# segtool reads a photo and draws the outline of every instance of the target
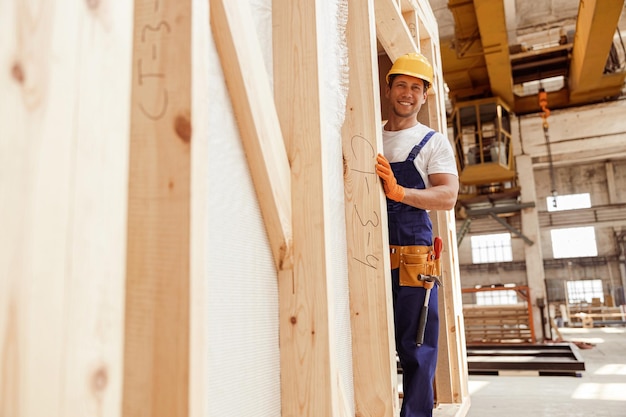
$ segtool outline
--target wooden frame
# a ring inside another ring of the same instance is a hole
[[[10,226],[1,253],[11,277],[1,282],[0,346],[4,349],[0,384],[0,410],[10,414],[70,414],[78,397],[106,415],[205,416],[206,375],[202,374],[208,340],[203,330],[202,238],[192,233],[192,216],[202,217],[202,205],[195,206],[192,189],[203,193],[201,168],[191,166],[204,145],[191,146],[202,126],[200,114],[192,135],[192,92],[199,85],[191,81],[200,71],[194,68],[196,30],[192,24],[192,2],[135,0],[135,10],[116,9],[116,25],[112,25],[100,2],[94,2],[50,38],[56,4],[39,7],[38,32],[28,33],[30,15],[15,0],[6,7],[15,9],[22,26],[10,24],[1,33],[19,32],[26,50],[62,51],[68,40],[81,39],[81,28],[94,29],[88,43],[80,43],[79,61],[71,51],[57,56],[63,61],[50,67],[45,55],[0,51],[7,71],[0,81],[17,104],[14,111],[3,105],[1,115],[12,137],[29,141],[1,142],[20,161],[13,168],[22,182],[0,189],[4,201],[12,202],[3,213],[17,222]],[[273,4],[275,76],[280,81],[272,95],[265,77],[242,70],[258,52],[243,3],[210,0],[212,24],[222,63],[230,68],[227,80],[245,149],[262,157],[249,161],[279,280],[282,411],[283,416],[350,416],[352,405],[338,380],[337,348],[330,330],[334,317],[329,293],[328,254],[323,230],[316,228],[325,218],[321,132],[318,45],[316,2],[277,0]],[[349,10],[347,43],[352,47],[348,111],[342,132],[346,172],[347,230],[352,322],[355,408],[361,415],[394,416],[398,409],[383,194],[373,171],[374,154],[381,148],[376,50],[376,36],[391,59],[418,48],[436,53],[435,39],[420,33],[434,25],[427,1],[368,0],[367,6]],[[438,408],[439,415],[459,415],[466,404],[454,282],[445,287],[442,318],[445,334],[437,380],[438,405],[453,404],[452,412]],[[453,221],[445,214],[434,214],[439,228],[449,245]],[[455,253],[451,245],[443,260],[450,281],[457,276],[451,262]],[[440,107],[429,104],[428,120],[444,127]],[[117,70],[115,81],[97,71],[126,65],[127,71]],[[124,45],[134,23],[133,44],[111,52],[106,47]],[[114,90],[99,88],[96,96],[87,85],[115,85]],[[68,139],[53,143],[44,140],[53,133]],[[104,237],[108,251],[93,236]],[[365,59],[354,51],[369,50]],[[14,35],[2,37],[18,45]],[[65,368],[70,357],[79,359]]]

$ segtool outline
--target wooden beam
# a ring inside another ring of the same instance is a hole
[[[393,333],[393,320],[386,208],[386,202],[377,176],[374,170],[376,154],[382,151],[381,117],[373,1],[369,0],[359,7],[349,7],[346,33],[350,66],[346,117],[342,130],[343,144],[345,197],[351,315],[354,388],[356,415],[387,417],[395,416],[399,413],[395,344]]]
[[[396,3],[390,0],[374,0],[375,7],[376,29],[377,37],[392,62],[396,60],[399,56],[412,52],[417,52],[418,49],[411,35],[411,32],[405,21],[400,9]]]
[[[318,40],[317,3],[324,0],[274,0],[272,7],[275,101],[291,167],[291,191],[293,212],[298,214],[293,217],[293,271],[279,273],[279,323],[281,358],[281,392],[283,416],[314,417],[347,415],[344,394],[340,391],[338,370],[335,358],[338,354],[331,333],[333,317],[328,269],[328,248],[326,244],[325,212],[326,200],[322,175],[324,171],[322,141],[321,99]]]
[[[456,416],[464,416],[468,411],[470,402],[467,381],[468,371],[466,354],[460,275],[458,264],[458,252],[456,236],[456,224],[453,210],[430,212],[433,223],[434,233],[442,237],[444,249],[441,256],[442,270],[442,285],[439,292],[440,308],[439,314],[440,318],[439,359],[435,379],[436,394],[438,403],[459,405],[460,409],[456,410]]]
[[[246,3],[221,0],[211,0],[210,5],[211,26],[236,117],[265,223],[277,270],[290,269],[292,265],[291,187],[290,168],[267,73],[259,67],[263,61],[261,49],[249,7]]]
[[[124,390],[122,415],[159,417],[188,415],[189,377],[190,173],[191,107],[191,0],[135,0],[133,45],[129,180],[126,306]]]

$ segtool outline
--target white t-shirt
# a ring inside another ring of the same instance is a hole
[[[430,187],[428,175],[442,173],[452,174],[458,176],[457,166],[452,147],[447,138],[439,132],[435,132],[424,147],[420,151],[414,161],[416,168],[420,174],[427,188]],[[423,124],[420,123],[410,128],[398,131],[387,131],[383,129],[383,142],[384,156],[388,159],[390,163],[397,162],[402,162],[406,160],[414,146],[418,144],[431,129]]]

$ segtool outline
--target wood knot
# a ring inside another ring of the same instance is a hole
[[[91,380],[91,384],[93,391],[97,393],[102,391],[106,388],[108,381],[108,375],[106,370],[104,366],[102,366],[96,370],[92,376]]]
[[[296,324],[297,322],[297,318],[294,316],[292,316],[290,320],[290,321],[292,324]]]
[[[192,129],[191,122],[189,117],[184,115],[178,115],[175,119],[174,126],[176,133],[181,139],[184,143],[189,143],[191,139]]]
[[[14,63],[11,69],[11,73],[13,78],[20,83],[24,83],[24,72],[22,66],[19,62],[15,62],[17,63]]]

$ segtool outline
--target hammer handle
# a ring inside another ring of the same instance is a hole
[[[424,340],[426,323],[427,319],[428,309],[428,305],[423,305],[422,308],[421,313],[419,319],[417,334],[416,342],[417,346],[421,346],[423,344]]]

